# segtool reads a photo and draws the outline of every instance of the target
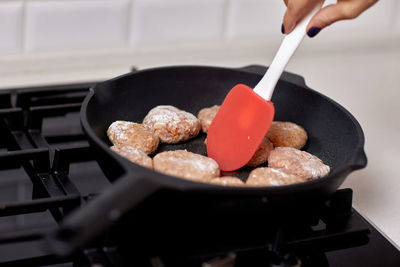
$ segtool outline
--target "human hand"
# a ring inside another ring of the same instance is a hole
[[[337,21],[351,19],[355,18],[378,1],[379,0],[337,0],[337,3],[325,6],[315,14],[309,23],[306,30],[309,37],[313,37],[319,33],[324,28]],[[317,3],[323,2],[323,0],[284,0],[285,4],[287,7],[284,17],[281,31],[286,34],[290,33],[301,19],[311,11],[313,7],[315,7]]]

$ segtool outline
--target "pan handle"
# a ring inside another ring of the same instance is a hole
[[[291,83],[301,86],[307,86],[303,77],[296,74],[290,72],[284,71],[281,76],[280,79],[281,80]],[[245,71],[261,75],[265,74],[268,68],[264,66],[260,65],[250,65],[239,68],[239,70]]]
[[[161,189],[162,185],[153,182],[147,176],[140,175],[133,177],[128,171],[110,187],[81,209],[77,210],[63,220],[58,229],[50,233],[46,238],[46,246],[56,255],[64,257],[70,255],[80,248],[86,245],[96,237],[102,233],[122,216],[153,193]]]
[[[352,164],[351,163],[351,168],[354,170],[356,170],[364,168],[367,164],[368,160],[367,159],[366,154],[363,148],[360,148],[356,154],[355,158]]]

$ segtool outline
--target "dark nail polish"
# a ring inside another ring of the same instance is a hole
[[[281,26],[281,31],[283,35],[285,32],[285,28],[283,24]]]
[[[309,37],[313,37],[317,35],[321,30],[321,29],[317,27],[313,27],[309,29],[307,33],[307,34]]]

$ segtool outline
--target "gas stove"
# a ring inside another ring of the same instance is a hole
[[[142,251],[143,246],[134,240],[123,238],[127,225],[123,219],[96,240],[72,255],[63,258],[54,254],[45,237],[57,229],[60,222],[74,210],[82,208],[104,190],[112,185],[101,170],[80,126],[79,112],[81,104],[89,89],[95,83],[86,83],[6,90],[0,91],[0,264],[12,266],[194,266],[212,267],[233,266],[342,266],[400,266],[400,251],[372,225],[361,216],[352,206],[352,189],[340,189],[328,200],[305,214],[296,214],[291,221],[267,230],[263,225],[256,224],[244,235],[231,239],[225,235],[217,236],[205,247],[183,244],[181,250],[173,252],[160,252]],[[175,240],[171,239],[164,242],[173,244]],[[223,238],[226,242],[218,242]]]

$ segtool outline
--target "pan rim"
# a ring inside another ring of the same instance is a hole
[[[347,175],[357,169],[365,167],[367,163],[366,160],[357,163],[357,159],[361,153],[365,156],[364,148],[365,138],[361,127],[359,123],[352,114],[337,102],[317,91],[305,85],[295,84],[301,87],[328,100],[344,113],[352,122],[360,138],[354,149],[357,151],[353,154],[352,161],[349,165],[335,169],[326,176],[310,180],[300,183],[276,186],[224,186],[206,183],[198,182],[168,175],[152,170],[148,170],[155,174],[148,178],[156,180],[165,187],[169,187],[186,191],[203,191],[214,192],[220,194],[224,193],[231,194],[244,194],[246,193],[263,195],[295,191],[321,186],[338,175]],[[143,169],[147,169],[120,156],[111,150],[103,140],[95,134],[89,123],[87,116],[87,108],[91,100],[102,85],[108,83],[121,79],[128,76],[135,75],[146,72],[166,70],[167,69],[181,69],[194,68],[198,69],[203,68],[221,70],[235,70],[239,71],[246,67],[238,68],[221,67],[215,66],[193,65],[174,65],[170,66],[154,67],[137,71],[133,73],[127,73],[102,82],[95,85],[90,89],[82,104],[80,114],[81,124],[87,136],[105,153],[121,166],[125,173],[130,173],[135,176],[134,170],[138,168]]]

